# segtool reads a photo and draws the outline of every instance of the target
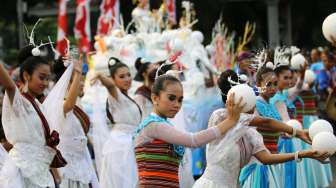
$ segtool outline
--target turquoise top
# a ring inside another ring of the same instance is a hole
[[[135,132],[135,135],[138,135],[141,131],[142,130],[151,123],[153,122],[164,123],[171,126],[175,126],[172,123],[165,118],[163,118],[157,115],[152,113],[142,121],[142,122],[138,127]],[[174,151],[182,158],[185,152],[185,147],[180,145],[173,144]]]

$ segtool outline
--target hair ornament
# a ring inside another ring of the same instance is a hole
[[[114,59],[110,59],[108,62],[109,66],[113,66],[118,62]]]

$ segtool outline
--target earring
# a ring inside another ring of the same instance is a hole
[[[28,81],[26,80],[23,88],[23,92],[26,93],[28,92]]]

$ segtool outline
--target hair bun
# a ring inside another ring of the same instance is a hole
[[[137,71],[139,71],[142,65],[142,58],[140,57],[138,57],[135,62],[135,67]]]

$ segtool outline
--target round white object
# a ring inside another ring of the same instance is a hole
[[[299,54],[294,55],[291,59],[291,65],[293,69],[298,70],[302,69],[304,65],[305,61],[305,59],[303,55],[299,53]]]
[[[327,16],[323,22],[322,26],[322,30],[323,34],[327,41],[328,40],[329,42],[333,42],[332,41],[331,37],[336,38],[336,13],[332,13],[334,14],[330,14],[328,17]]]
[[[39,48],[38,47],[34,47],[36,48],[33,48],[31,52],[33,56],[36,56],[34,57],[39,56],[41,55],[41,52]]]
[[[198,31],[193,31],[191,35],[191,37],[199,43],[202,43],[204,39],[204,36],[202,32]]]
[[[334,154],[336,151],[336,138],[333,133],[327,132],[321,132],[317,134],[312,141],[312,146],[313,150],[321,151],[323,152],[327,151],[330,155]]]
[[[304,81],[309,84],[313,83],[315,81],[316,77],[315,73],[311,70],[310,71],[309,69],[305,71]]]
[[[110,76],[110,73],[108,63],[108,58],[105,56],[96,54],[96,55],[91,56],[93,57],[93,68],[96,73],[99,73],[106,76]]]
[[[246,103],[245,107],[244,107],[242,112],[248,112],[252,110],[255,107],[256,103],[256,96],[253,89],[249,86],[246,84],[238,84],[240,85],[233,86],[229,91],[227,96],[229,96],[233,93],[235,93],[235,97],[234,100],[236,104],[238,103],[240,98],[242,97],[243,99],[241,104],[242,104]]]
[[[245,74],[241,74],[240,76],[239,74],[239,80],[242,81],[244,82],[242,83],[247,83],[248,82],[248,78]]]
[[[295,128],[296,129],[303,129],[303,127],[301,123],[297,120],[296,119],[292,119],[286,122],[286,124],[290,126]]]
[[[328,132],[333,133],[333,129],[331,124],[328,121],[320,119],[321,120],[317,120],[312,123],[309,128],[309,135],[311,139],[312,140],[313,140],[315,136],[316,135],[321,132]]]
[[[274,69],[274,64],[273,63],[269,61],[269,62],[266,63],[266,67],[272,69]]]

